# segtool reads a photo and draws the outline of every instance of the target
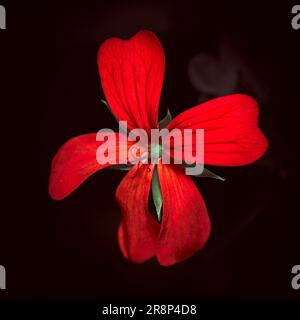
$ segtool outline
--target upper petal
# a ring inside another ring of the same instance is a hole
[[[259,111],[257,103],[254,99],[249,96],[242,94],[233,94],[208,101],[184,112],[179,115],[168,125],[168,129],[178,128],[181,129],[204,129],[204,164],[235,166],[247,164],[253,162],[263,155],[267,148],[268,144],[267,140],[258,127],[258,117]]]
[[[72,192],[85,180],[94,173],[99,170],[109,166],[110,164],[108,163],[101,165],[97,162],[96,157],[97,148],[101,145],[102,142],[96,141],[96,134],[86,134],[71,139],[68,141],[59,149],[52,162],[49,184],[49,193],[52,198],[56,200],[60,200],[66,197]],[[111,153],[108,155],[117,159],[120,151],[127,157],[127,150],[132,144],[130,143],[126,146],[121,144],[119,149],[119,134],[111,133],[116,136],[116,149],[115,147],[116,154]]]
[[[152,177],[153,173],[154,165],[144,165],[140,163],[133,167],[129,173],[124,178],[121,182],[116,192],[116,198],[122,210],[122,219],[118,234],[120,247],[125,257],[134,262],[142,262],[150,258],[156,254],[156,250],[158,234],[161,226],[154,220],[150,214],[148,207],[148,200]]]
[[[128,129],[139,128],[147,130],[158,127],[158,109],[163,80],[164,74],[164,51],[157,37],[151,31],[141,31],[128,40],[122,40],[118,38],[111,38],[107,40],[100,46],[98,54],[98,65],[103,89],[107,100],[113,112],[118,119],[128,121]]]
[[[174,166],[158,164],[158,172],[161,188],[163,200],[163,205],[162,224],[159,239],[157,257],[161,265],[169,266],[184,260],[194,254],[197,250],[201,249],[208,239],[210,232],[210,223],[205,204],[201,195],[190,177],[185,175],[183,171]]]

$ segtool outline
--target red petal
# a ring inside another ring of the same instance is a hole
[[[189,128],[194,129],[204,129],[204,163],[213,165],[234,166],[249,164],[255,161],[263,155],[267,148],[268,144],[267,140],[258,127],[258,106],[255,100],[249,96],[241,94],[235,94],[214,99],[199,105],[184,112],[178,116],[169,124],[168,129],[178,128],[181,129]]]
[[[116,196],[122,210],[122,221],[119,230],[119,245],[125,257],[134,262],[140,263],[154,256],[156,252],[157,238],[159,233],[160,225],[151,217],[148,207],[148,200],[154,166],[153,164],[149,166],[137,163],[125,177],[120,184],[116,192]]]
[[[201,195],[196,187],[190,177],[185,175],[179,168],[173,166],[158,164],[158,171],[163,199],[163,210],[161,231],[159,237],[158,252],[157,257],[161,265],[168,266],[184,260],[194,254],[197,250],[201,249],[208,239],[210,232],[210,223],[205,204]]]
[[[101,144],[103,142],[96,141],[96,134],[87,134],[73,138],[66,142],[58,151],[52,162],[49,184],[49,193],[52,198],[56,200],[60,200],[66,197],[72,192],[85,180],[92,174],[101,169],[109,166],[109,163],[101,165],[96,161],[96,153],[97,149]],[[117,143],[116,154],[111,156],[118,158],[119,152],[125,152],[127,149],[121,147],[119,151],[118,143]],[[128,142],[128,147],[132,145],[132,143]],[[118,134],[115,135],[118,138]]]
[[[100,46],[98,54],[98,65],[103,89],[111,109],[115,115],[119,120],[127,120],[129,129],[140,128],[147,130],[158,127],[158,109],[160,97],[164,74],[164,51],[157,37],[151,31],[141,31],[129,40],[123,40],[116,38],[112,38],[107,40]]]

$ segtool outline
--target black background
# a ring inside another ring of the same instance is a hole
[[[0,291],[0,298],[169,298],[285,298],[298,299],[300,292],[291,288],[291,267],[300,263],[299,245],[300,237],[298,136],[300,100],[299,95],[300,45],[300,32],[291,28],[291,3],[285,2],[277,3],[257,1],[249,1],[237,3],[209,1],[158,2],[150,1],[124,2],[106,1],[74,3],[30,1],[1,1],[7,12],[7,30],[0,30],[0,44],[1,161],[0,262],[7,269],[7,291]],[[166,71],[161,105],[163,110],[169,107],[173,116],[196,104],[199,94],[192,85],[188,75],[188,64],[192,57],[203,51],[216,57],[219,39],[231,44],[254,76],[256,87],[240,81],[238,91],[253,95],[260,104],[260,126],[270,142],[270,147],[262,159],[252,165],[236,168],[212,168],[215,172],[226,178],[226,182],[202,179],[195,180],[206,202],[212,222],[212,235],[204,249],[185,262],[168,268],[159,266],[155,259],[140,265],[131,264],[123,258],[117,245],[117,229],[120,219],[120,211],[113,195],[124,173],[106,170],[97,173],[66,199],[56,203],[46,194],[50,163],[57,150],[67,139],[81,134],[95,132],[102,128],[117,128],[116,122],[100,100],[103,96],[96,63],[97,51],[100,43],[112,36],[129,37],[141,29],[150,29],[158,35],[165,49]]]

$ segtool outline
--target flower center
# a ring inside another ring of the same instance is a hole
[[[148,150],[149,159],[155,162],[157,162],[162,156],[162,145],[158,144],[150,144]]]

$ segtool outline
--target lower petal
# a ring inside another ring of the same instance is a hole
[[[210,222],[204,201],[200,193],[189,176],[185,175],[183,171],[174,166],[158,164],[158,172],[161,188],[163,200],[163,210],[161,231],[159,237],[157,257],[160,264],[165,266],[169,266],[185,260],[203,247],[209,237],[210,231]]]
[[[122,210],[122,220],[118,234],[120,248],[124,256],[133,262],[140,263],[150,258],[156,254],[157,240],[160,228],[160,225],[152,217],[148,208],[148,200],[152,177],[153,173],[154,165],[144,165],[140,163],[133,167],[121,182],[116,192],[116,198]]]

